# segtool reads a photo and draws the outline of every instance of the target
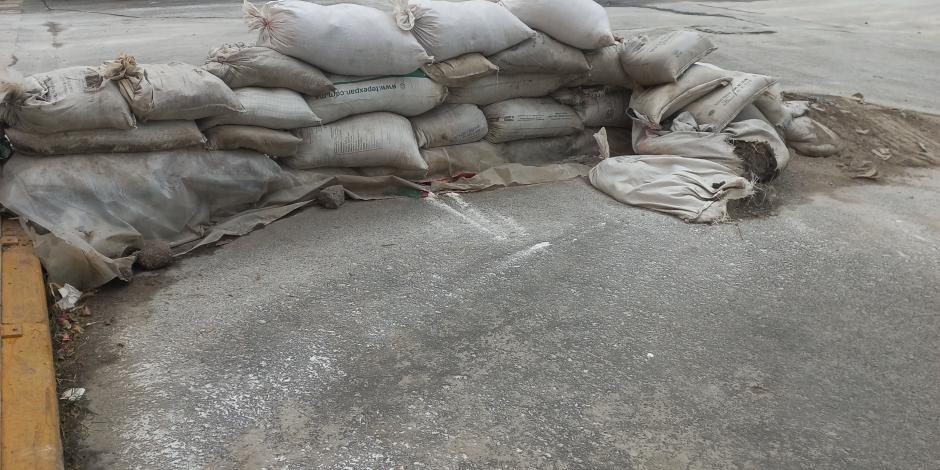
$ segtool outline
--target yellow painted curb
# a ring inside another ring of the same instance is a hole
[[[0,280],[2,287],[0,294],[0,470],[59,470],[64,468],[59,426],[58,408],[52,346],[45,291],[45,284],[40,264],[27,237],[15,221],[3,220],[0,259]]]

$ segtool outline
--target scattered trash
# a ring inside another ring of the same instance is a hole
[[[871,131],[867,129],[863,129],[857,128],[855,130],[857,134],[862,135],[869,135]]]
[[[70,310],[75,307],[82,295],[81,291],[69,284],[65,284],[65,285],[57,289],[61,299],[55,303],[60,310],[65,311]]]
[[[878,168],[874,163],[870,162],[863,162],[853,167],[853,178],[862,179],[877,180],[881,178]]]
[[[83,398],[86,392],[86,388],[70,388],[65,390],[64,390],[59,399],[70,402],[76,402]]]
[[[877,148],[872,150],[872,153],[882,160],[885,161],[889,160],[892,156],[891,149],[882,147],[883,148]]]

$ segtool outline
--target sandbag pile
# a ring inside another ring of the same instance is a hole
[[[725,70],[700,61],[717,49],[708,38],[698,32],[674,31],[654,37],[642,35],[627,40],[619,54],[623,69],[635,84],[627,114],[633,121],[632,138],[634,155],[607,158],[591,170],[590,180],[594,186],[621,202],[672,214],[690,222],[711,223],[727,219],[727,201],[751,196],[757,185],[773,181],[791,160],[787,142],[814,150],[820,154],[838,152],[836,136],[823,126],[800,114],[796,106],[784,104],[775,78],[757,74]],[[597,135],[600,148],[606,148],[606,132]]]
[[[799,115],[799,106],[783,103],[771,77],[725,70],[700,62],[716,47],[701,33],[685,31],[620,40],[612,32],[604,8],[591,0],[471,0],[467,1],[393,0],[391,12],[349,3],[325,6],[298,0],[276,0],[259,6],[243,2],[245,20],[258,34],[257,44],[224,44],[210,51],[205,64],[140,64],[128,55],[95,67],[76,67],[30,76],[21,83],[0,84],[0,123],[16,150],[0,181],[0,204],[32,222],[37,247],[53,280],[87,288],[118,278],[129,279],[133,253],[145,240],[158,239],[177,245],[246,233],[311,202],[322,187],[342,183],[347,196],[364,199],[418,194],[422,191],[472,190],[590,176],[592,184],[621,201],[674,214],[691,221],[710,222],[724,218],[723,200],[748,194],[754,183],[772,180],[789,161],[785,138],[821,154],[834,146],[818,142],[827,132]],[[592,169],[585,162],[611,153],[644,155],[608,158]]]

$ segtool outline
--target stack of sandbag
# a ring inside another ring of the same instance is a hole
[[[367,175],[394,174],[421,181],[470,173],[462,168],[483,166],[452,162],[442,165],[442,155],[468,155],[471,143],[478,154],[497,155],[490,165],[520,162],[512,159],[530,149],[543,157],[526,164],[548,163],[593,152],[594,145],[584,127],[630,127],[625,115],[629,100],[629,82],[621,68],[617,79],[585,82],[597,86],[587,89],[566,87],[583,80],[592,67],[582,49],[597,50],[616,45],[604,9],[591,0],[512,1],[501,4],[485,0],[458,2],[427,0],[395,0],[391,13],[359,5],[319,5],[293,0],[281,0],[255,6],[245,2],[244,11],[249,25],[259,31],[258,44],[322,69],[334,88],[320,93],[301,92],[320,123],[294,131],[302,140],[296,153],[279,161],[295,169],[354,168]]]
[[[203,145],[204,139],[194,120],[229,112],[242,112],[243,108],[234,92],[218,78],[197,67],[179,63],[138,65],[132,57],[124,56],[101,67],[72,67],[29,76],[21,83],[2,84],[6,91],[0,105],[0,120],[8,127],[5,131],[17,152],[41,155],[63,155],[95,153],[161,151]]]
[[[256,45],[226,44],[211,51],[204,67],[181,64],[139,64],[127,55],[98,67],[76,67],[33,76],[17,84],[0,84],[0,127],[4,127],[17,152],[4,167],[0,204],[39,225],[36,248],[54,279],[90,288],[115,277],[128,278],[129,254],[146,239],[168,240],[172,245],[241,234],[305,205],[326,185],[343,185],[348,196],[364,198],[442,190],[472,190],[589,176],[595,186],[623,202],[675,214],[689,221],[710,222],[724,218],[726,200],[750,194],[756,184],[773,179],[790,160],[785,140],[806,153],[821,155],[839,149],[837,137],[805,116],[805,105],[784,103],[772,77],[729,71],[700,61],[716,48],[703,34],[685,31],[620,40],[613,35],[604,8],[591,0],[471,0],[465,1],[393,0],[391,12],[354,4],[321,5],[299,0],[278,0],[256,6],[244,1],[245,19],[258,34]],[[596,154],[610,156],[591,170]]]
[[[477,172],[484,168],[507,163],[538,165],[561,161],[569,157],[596,154],[590,128],[631,126],[625,114],[629,103],[630,82],[617,61],[618,74],[610,73],[594,81],[587,79],[593,67],[584,50],[594,53],[618,45],[612,34],[605,10],[591,0],[509,0],[498,4],[480,0],[457,3],[421,0],[399,10],[399,17],[435,60],[421,69],[434,81],[448,88],[445,104],[413,119],[412,124],[431,176],[446,173],[437,169],[449,169],[451,175]]]
[[[271,48],[236,43],[223,45],[210,51],[204,68],[231,87],[244,108],[243,112],[226,112],[200,120],[199,127],[206,135],[208,148],[214,150],[248,149],[263,153],[274,158],[291,158],[298,154],[302,141],[299,136],[302,129],[319,125],[324,121],[307,105],[306,96],[316,96],[334,91],[335,87],[327,76],[316,67],[300,60],[283,54]]]
[[[785,169],[791,157],[786,141],[821,153],[834,150],[838,145],[819,141],[836,142],[831,131],[806,118],[795,118],[797,114],[783,102],[774,78],[763,75],[725,70],[700,61],[717,48],[701,33],[690,31],[673,31],[656,36],[641,35],[627,40],[619,53],[620,63],[634,84],[627,114],[634,121],[632,138],[635,155],[607,159],[592,170],[591,181],[598,188],[623,202],[673,214],[693,222],[714,222],[726,218],[726,200],[748,196],[756,184],[770,182]]]

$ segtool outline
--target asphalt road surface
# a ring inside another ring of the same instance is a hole
[[[798,159],[778,183],[772,215],[715,226],[691,226],[666,216],[621,205],[578,181],[464,195],[349,204],[338,211],[306,210],[232,243],[185,258],[174,267],[98,293],[91,307],[98,325],[90,327],[77,386],[87,387],[85,430],[69,449],[81,468],[290,468],[529,468],[591,469],[940,468],[940,213],[939,171],[926,167],[871,185],[843,177],[835,162]],[[787,89],[845,94],[860,91],[874,101],[935,112],[940,109],[936,79],[940,6],[927,0],[770,0],[755,2],[652,2],[608,9],[615,29],[626,32],[649,28],[690,27],[711,33],[721,48],[714,63],[779,76]],[[10,8],[0,14],[0,55],[24,73],[68,65],[96,63],[127,51],[147,61],[200,61],[210,46],[251,37],[239,20],[239,2],[120,2],[47,0]]]

